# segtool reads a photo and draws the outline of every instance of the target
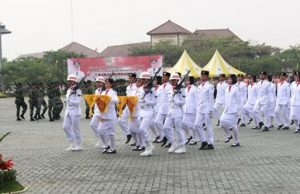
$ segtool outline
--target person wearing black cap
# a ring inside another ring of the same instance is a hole
[[[289,129],[288,112],[288,107],[290,99],[290,85],[286,80],[286,73],[282,72],[280,75],[280,81],[277,85],[277,97],[276,102],[275,113],[276,121],[277,121],[279,125],[277,129],[280,130],[280,129],[285,130]]]
[[[225,108],[220,119],[220,126],[224,129],[226,136],[225,144],[226,143],[227,143],[232,139],[232,135],[230,135],[230,129],[234,130],[233,131],[234,140],[234,144],[231,145],[231,147],[236,147],[240,146],[240,144],[238,138],[238,129],[237,125],[238,115],[240,111],[242,101],[241,100],[240,90],[237,84],[237,78],[234,74],[228,77],[228,87],[226,88],[225,95]]]
[[[253,119],[255,124],[254,130],[255,129],[257,129],[259,125],[259,120],[254,113],[254,107],[257,97],[257,93],[256,76],[254,75],[249,75],[248,78],[249,82],[248,87],[248,97],[246,103],[243,107],[243,111],[245,112],[245,116],[249,118],[251,118],[250,119],[247,124],[250,124]]]
[[[241,110],[240,116],[240,120],[239,118],[238,123],[241,122],[241,123],[240,127],[244,127],[246,126],[245,122],[246,124],[246,117],[244,112],[242,108],[245,104],[247,100],[247,86],[243,79],[244,79],[244,75],[242,74],[238,74],[237,77],[237,85],[240,91],[241,101],[241,106],[242,106],[240,110]]]
[[[297,72],[295,78],[295,86],[294,86],[292,95],[291,100],[291,107],[290,118],[294,119],[296,126],[295,134],[296,133],[300,133],[300,99],[300,72]]]
[[[198,108],[196,116],[195,125],[196,130],[197,130],[200,137],[201,145],[200,150],[207,150],[214,149],[214,137],[212,125],[211,120],[213,116],[214,93],[214,87],[213,85],[209,83],[209,71],[206,71],[202,70],[201,73],[201,80],[202,80],[201,84],[197,87],[198,92],[198,96],[197,100],[198,104]],[[206,128],[207,130],[203,129]]]
[[[126,136],[127,139],[125,143],[129,143],[132,137],[132,136],[129,129],[128,119],[130,114],[128,107],[129,106],[126,106],[121,117],[120,117],[118,121],[120,126],[120,127]],[[129,84],[126,89],[126,96],[133,96],[135,95],[137,91],[136,80],[136,74],[134,73],[129,73],[128,76],[128,80]]]
[[[225,81],[226,77],[225,74],[220,74],[219,77],[219,83],[217,85],[217,93],[214,105],[213,107],[214,111],[214,115],[218,120],[217,126],[219,126],[220,119],[221,113],[222,113],[224,109],[225,97],[225,91],[228,86],[228,85]]]
[[[257,84],[257,97],[256,102],[254,108],[254,112],[255,116],[259,119],[259,124],[258,129],[261,129],[262,126],[265,126],[263,130],[262,131],[264,132],[269,131],[270,122],[269,111],[269,98],[268,91],[270,86],[270,82],[267,79],[267,73],[263,71],[263,72],[260,73],[260,80]],[[263,118],[260,117],[260,115],[262,112]],[[264,120],[264,122],[261,121]]]
[[[191,141],[190,145],[194,145],[197,144],[197,140],[196,139],[197,135],[194,125],[196,116],[197,106],[196,108],[195,103],[197,100],[197,89],[194,85],[195,79],[193,76],[190,76],[186,79],[185,84],[186,85],[185,92],[186,96],[185,101],[185,105],[183,109],[183,116],[182,127],[185,131],[188,138],[186,144],[189,144],[190,140]]]
[[[167,143],[167,139],[165,136],[163,127],[164,121],[169,111],[168,97],[168,93],[169,91],[172,87],[170,83],[169,84],[169,79],[171,74],[167,72],[163,72],[162,80],[162,84],[157,90],[156,96],[158,109],[157,111],[157,115],[154,121],[154,125],[159,131],[159,135],[160,137],[157,143],[162,143],[162,147],[163,146]]]
[[[112,88],[114,81],[110,78],[105,80],[105,90],[101,92],[101,95],[109,96],[110,100],[107,106],[107,110],[106,111],[101,113],[100,118],[99,132],[101,139],[103,143],[106,147],[103,153],[111,154],[115,154],[116,153],[115,134],[115,127],[117,119],[117,115],[115,107],[118,102],[119,102],[116,91],[115,92]]]

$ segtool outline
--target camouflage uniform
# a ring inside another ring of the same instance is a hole
[[[24,116],[25,113],[27,109],[27,105],[24,100],[24,94],[23,96],[24,91],[22,87],[22,85],[22,84],[20,83],[16,84],[17,88],[16,87],[15,94],[14,92],[16,98],[15,101],[17,112],[16,111],[17,121],[19,121],[22,119],[20,118],[25,119]],[[20,116],[20,113],[20,107],[22,107],[22,112]]]
[[[54,103],[53,108],[53,119],[55,120],[59,120],[61,118],[60,115],[61,111],[62,113],[63,107],[63,103],[61,99],[61,90],[59,85],[57,81],[53,89],[53,95],[54,95],[53,99]]]
[[[44,115],[47,110],[48,107],[46,102],[44,98],[44,90],[43,83],[40,82],[37,89],[38,100],[36,113],[34,117],[34,118],[38,120],[39,119],[45,118]],[[40,114],[41,108],[43,105],[43,110],[42,114]]]
[[[38,90],[35,83],[33,83],[31,87],[29,89],[29,100],[30,116],[30,121],[35,121],[35,119],[33,118],[34,106],[36,109],[36,111],[40,111],[38,109]]]
[[[54,90],[54,86],[52,82],[49,82],[48,87],[47,93],[48,97],[48,111],[49,121],[54,121],[53,116],[53,110],[55,103],[55,101],[54,96],[55,98]]]

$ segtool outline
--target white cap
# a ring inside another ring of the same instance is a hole
[[[99,76],[96,78],[96,82],[101,82],[105,83],[105,78],[103,76]]]
[[[151,78],[151,74],[148,72],[143,72],[141,73],[139,78],[142,79],[150,79]]]
[[[182,78],[177,74],[179,73],[172,73],[170,77],[170,80],[179,80]]]
[[[67,81],[75,81],[76,82],[77,81],[77,77],[75,75],[71,74],[69,74],[67,78]]]

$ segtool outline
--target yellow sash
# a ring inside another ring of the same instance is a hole
[[[93,94],[86,94],[88,95],[84,95],[84,98],[87,103],[89,106],[89,117],[92,117],[93,116],[93,112],[92,110],[95,103],[95,95]]]
[[[128,96],[127,99],[127,103],[126,103],[128,107],[131,114],[135,111],[135,108],[137,104],[138,100],[137,96]]]
[[[101,113],[103,113],[107,111],[108,105],[111,99],[111,97],[106,95],[96,95],[95,99],[95,103],[96,103]]]
[[[127,102],[127,96],[118,96],[119,103],[117,104],[118,114],[119,118],[121,116],[123,112],[123,108],[124,106]]]

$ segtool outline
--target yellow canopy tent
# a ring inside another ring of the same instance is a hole
[[[182,55],[176,64],[174,65],[170,71],[170,73],[178,72],[182,75],[187,74],[185,73],[189,70],[191,71],[189,75],[192,76],[196,77],[194,78],[199,78],[199,77],[201,73],[201,68],[191,59],[186,50],[185,49]]]
[[[223,74],[227,75],[234,74],[241,74],[245,75],[247,74],[233,67],[224,60],[220,54],[218,50],[216,50],[212,58],[208,63],[202,70],[205,70],[210,72],[210,77],[215,77],[220,75],[218,74]]]

